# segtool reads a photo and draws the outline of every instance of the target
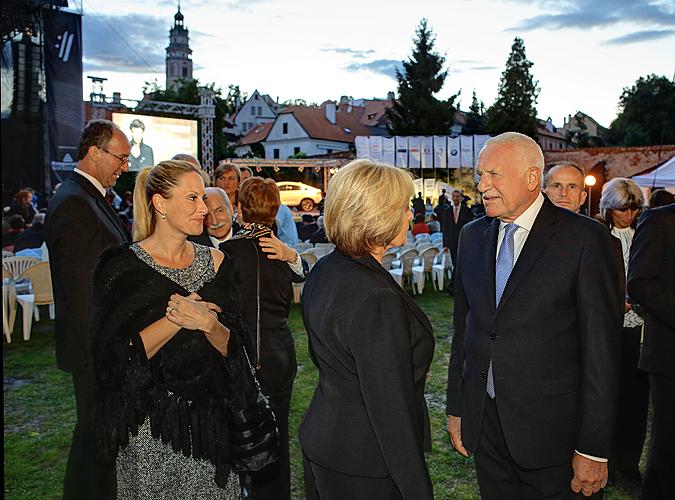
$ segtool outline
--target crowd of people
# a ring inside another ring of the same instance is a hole
[[[642,486],[643,499],[660,499],[674,496],[675,376],[670,360],[675,350],[675,262],[675,202],[664,193],[652,197],[649,210],[637,184],[621,177],[605,183],[596,220],[578,214],[585,201],[583,168],[570,161],[545,166],[539,145],[522,134],[506,133],[488,140],[478,159],[480,203],[468,208],[466,196],[458,189],[441,193],[436,208],[417,194],[409,171],[361,159],[349,163],[332,177],[318,218],[306,213],[296,224],[275,183],[229,162],[220,164],[211,179],[193,156],[181,154],[140,170],[133,189],[115,204],[111,191],[120,175],[128,170],[133,147],[119,128],[107,120],[93,120],[81,135],[76,172],[57,189],[44,214],[36,211],[26,190],[17,196],[11,217],[31,217],[32,227],[13,236],[13,247],[43,239],[49,252],[56,310],[55,333],[57,366],[72,374],[77,416],[64,482],[64,498],[160,498],[177,493],[186,498],[290,499],[289,410],[298,361],[288,320],[293,283],[305,281],[301,307],[312,361],[319,370],[318,384],[299,428],[307,499],[433,499],[433,486],[425,459],[432,437],[424,390],[436,343],[429,318],[381,264],[386,251],[405,244],[407,234],[440,233],[453,265],[453,334],[447,381],[447,431],[455,451],[474,460],[481,497],[489,499],[598,497],[607,483],[621,478]],[[336,249],[309,268],[293,247],[299,241],[334,243]],[[645,438],[650,393],[653,404],[652,438],[645,477],[640,474],[639,461]]]

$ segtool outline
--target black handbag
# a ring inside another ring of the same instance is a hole
[[[256,387],[256,398],[245,408],[237,410],[232,410],[230,421],[230,458],[234,472],[256,472],[279,459],[279,431],[277,427],[277,420],[267,398],[262,391],[245,347],[244,354]]]

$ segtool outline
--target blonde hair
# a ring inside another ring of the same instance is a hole
[[[414,186],[411,174],[405,170],[364,159],[351,161],[331,178],[325,201],[324,223],[327,235],[340,251],[353,257],[367,256],[375,247],[388,245],[400,232],[404,208],[408,207],[410,198],[414,195]]]
[[[140,241],[148,237],[154,232],[156,223],[156,211],[152,205],[152,198],[154,194],[159,194],[166,198],[171,197],[171,192],[176,186],[183,175],[192,172],[199,172],[198,168],[193,164],[187,161],[175,160],[167,160],[159,163],[154,167],[148,167],[140,171],[136,178],[133,196],[133,241]]]

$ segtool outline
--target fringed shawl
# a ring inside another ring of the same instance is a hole
[[[211,461],[216,466],[216,483],[225,486],[229,474],[228,425],[231,410],[246,407],[255,397],[255,388],[242,348],[248,344],[240,303],[239,292],[234,280],[233,262],[227,253],[214,279],[206,283],[197,293],[205,300],[219,305],[224,311],[218,315],[221,323],[231,330],[227,356],[223,357],[208,341],[202,332],[182,329],[149,360],[138,332],[163,317],[171,294],[189,295],[187,291],[140,260],[126,244],[104,252],[94,273],[94,306],[91,337],[91,364],[96,403],[95,413],[100,451],[104,456],[113,457],[128,444],[129,434],[136,435],[141,424],[149,417],[153,436],[172,446],[174,452]]]

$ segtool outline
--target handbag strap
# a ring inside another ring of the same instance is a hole
[[[260,384],[256,375],[255,369],[253,367],[249,357],[245,346],[242,346],[247,363],[256,387],[258,392],[262,394],[262,390]]]
[[[260,318],[261,314],[260,297],[260,256],[258,248],[257,240],[250,240],[253,245],[256,252],[256,262],[257,266],[256,279],[256,299],[257,303],[256,320],[256,370],[261,369],[260,352],[260,339],[261,335],[260,330]]]

